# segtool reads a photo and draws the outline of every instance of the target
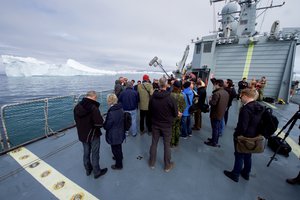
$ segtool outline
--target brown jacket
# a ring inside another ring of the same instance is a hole
[[[227,106],[228,106],[229,96],[228,92],[223,88],[217,88],[219,89],[215,89],[212,93],[212,97],[209,103],[211,107],[210,113],[210,117],[211,119],[215,119],[222,120],[224,116]]]

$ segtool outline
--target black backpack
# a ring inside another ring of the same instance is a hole
[[[269,138],[275,133],[278,127],[279,122],[276,116],[273,115],[273,112],[271,108],[265,107],[264,108],[263,113],[262,113],[260,122],[258,126],[258,133],[259,133],[264,136],[264,137],[268,139]]]
[[[132,118],[130,113],[128,112],[124,112],[124,129],[125,131],[129,131],[130,128],[132,123]]]

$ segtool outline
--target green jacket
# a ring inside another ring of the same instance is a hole
[[[150,96],[152,96],[153,92],[153,87],[151,83],[145,82],[139,85],[138,86],[138,91],[140,100],[139,105],[140,110],[146,110],[147,112],[149,105]]]

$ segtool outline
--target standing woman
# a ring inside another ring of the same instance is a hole
[[[109,107],[106,119],[104,123],[104,128],[106,131],[106,139],[107,143],[111,145],[111,149],[115,160],[115,164],[110,167],[115,170],[120,170],[123,168],[122,159],[123,161],[122,144],[125,138],[124,119],[124,112],[120,103],[117,103],[118,99],[116,95],[114,94],[108,94],[107,99],[107,103]]]

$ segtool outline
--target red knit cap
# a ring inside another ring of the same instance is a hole
[[[149,77],[146,73],[144,76],[143,74],[143,80],[148,81],[149,81]]]

